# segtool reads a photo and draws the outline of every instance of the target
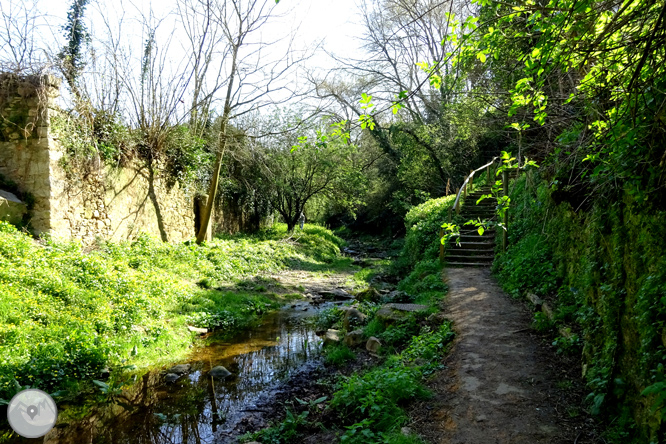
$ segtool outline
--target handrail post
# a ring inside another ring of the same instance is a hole
[[[503,221],[504,226],[503,235],[503,252],[506,252],[508,244],[508,208],[505,208],[504,212]],[[509,190],[508,182],[509,178],[509,174],[507,169],[504,169],[502,173],[503,189],[504,196],[508,196]]]
[[[444,230],[442,229],[440,229],[440,237],[439,254],[439,258],[440,264],[443,264],[444,262],[444,245],[442,242],[442,240],[444,236]]]

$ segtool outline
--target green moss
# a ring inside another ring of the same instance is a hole
[[[506,254],[498,256],[494,268],[504,288],[516,297],[530,290],[548,299],[555,305],[557,321],[571,326],[581,339],[586,381],[590,390],[586,406],[594,413],[626,417],[627,434],[613,432],[617,436],[633,436],[647,441],[663,439],[665,412],[660,405],[659,392],[646,396],[640,395],[647,386],[658,387],[663,378],[657,369],[666,359],[662,335],[666,326],[666,244],[666,214],[634,206],[631,201],[599,202],[592,205],[588,211],[576,211],[567,203],[555,203],[551,197],[552,188],[535,177],[522,176],[515,184],[511,197],[510,246]],[[634,421],[637,425],[635,430],[630,426]]]

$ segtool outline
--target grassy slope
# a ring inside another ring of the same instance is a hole
[[[134,242],[100,243],[97,249],[86,253],[78,243],[49,242],[42,246],[8,224],[0,223],[0,398],[8,399],[19,387],[28,385],[51,392],[64,389],[72,391],[80,389],[80,382],[97,378],[103,368],[131,365],[143,366],[176,359],[186,353],[193,338],[184,326],[191,325],[224,329],[230,332],[247,325],[266,309],[276,306],[277,296],[263,293],[263,288],[244,287],[244,292],[219,291],[215,289],[222,283],[242,281],[261,273],[278,271],[292,265],[313,269],[323,268],[335,258],[343,241],[324,228],[307,225],[300,235],[287,241],[284,225],[255,237],[235,236],[216,240],[206,245],[168,244],[143,236]]]

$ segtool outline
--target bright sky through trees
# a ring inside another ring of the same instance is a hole
[[[314,58],[308,63],[308,67],[324,69],[332,67],[334,62],[325,54],[324,50],[338,55],[347,56],[353,55],[359,51],[357,37],[363,33],[363,27],[359,24],[356,0],[282,0],[280,6],[281,11],[287,14],[278,22],[267,26],[264,36],[268,41],[284,36],[287,31],[298,29],[299,42],[301,46],[310,45],[323,40],[322,48]],[[92,26],[102,27],[99,11],[118,16],[125,14],[125,19],[129,22],[138,20],[138,10],[147,12],[151,7],[160,18],[176,12],[176,1],[170,0],[153,2],[139,1],[98,0],[89,6],[86,14],[88,21]],[[48,15],[48,24],[64,23],[72,0],[38,0],[39,8]],[[137,23],[126,30],[141,40],[141,30]]]

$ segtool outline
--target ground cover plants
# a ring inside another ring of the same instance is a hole
[[[323,310],[315,321],[320,332],[330,328],[339,330],[342,338],[349,330],[362,329],[362,344],[357,348],[342,344],[325,346],[323,352],[326,365],[334,369],[334,375],[319,385],[328,385],[328,390],[314,408],[305,402],[292,402],[286,411],[284,418],[268,428],[245,436],[244,441],[258,441],[264,444],[285,444],[302,442],[308,436],[316,435],[324,430],[326,442],[337,442],[353,444],[420,444],[424,442],[419,436],[403,428],[409,421],[408,409],[411,401],[418,399],[427,399],[430,395],[427,385],[428,377],[441,368],[441,360],[454,336],[450,323],[437,314],[447,289],[441,275],[442,267],[436,258],[439,250],[439,229],[455,197],[447,197],[427,202],[411,211],[407,221],[407,235],[397,260],[377,262],[382,272],[390,272],[399,282],[395,291],[381,293],[372,287],[382,275],[367,268],[358,271],[354,277],[357,282],[366,279],[366,285],[359,287],[358,300],[346,307]],[[387,319],[376,314],[388,302],[424,304],[427,308],[421,311],[405,313],[397,319]],[[354,307],[366,316],[365,324],[345,326],[345,310]],[[364,347],[370,337],[376,337],[382,344],[378,354],[369,354]]]
[[[518,179],[513,186],[508,251],[496,258],[494,269],[505,290],[516,297],[521,297],[531,291],[551,304],[554,317],[553,322],[542,313],[535,315],[535,327],[548,332],[557,352],[581,357],[588,394],[584,408],[599,418],[614,418],[605,438],[610,442],[663,442],[664,401],[664,313],[662,296],[665,287],[663,211],[645,211],[628,193],[623,200],[611,205],[595,204],[586,211],[576,211],[569,202],[561,200],[563,194],[556,183],[538,174],[528,174]]]
[[[0,376],[0,398],[7,400],[21,387],[32,386],[63,397],[92,386],[91,381],[111,372],[142,368],[184,357],[194,338],[185,326],[202,327],[232,333],[248,326],[263,313],[278,306],[286,296],[267,291],[260,285],[246,285],[255,275],[282,270],[297,263],[322,268],[336,256],[343,241],[326,229],[308,225],[297,236],[287,236],[285,226],[279,225],[256,236],[232,236],[216,239],[202,246],[187,243],[170,245],[141,234],[135,241],[115,243],[99,241],[91,250],[75,242],[37,241],[8,224],[0,222]]]

